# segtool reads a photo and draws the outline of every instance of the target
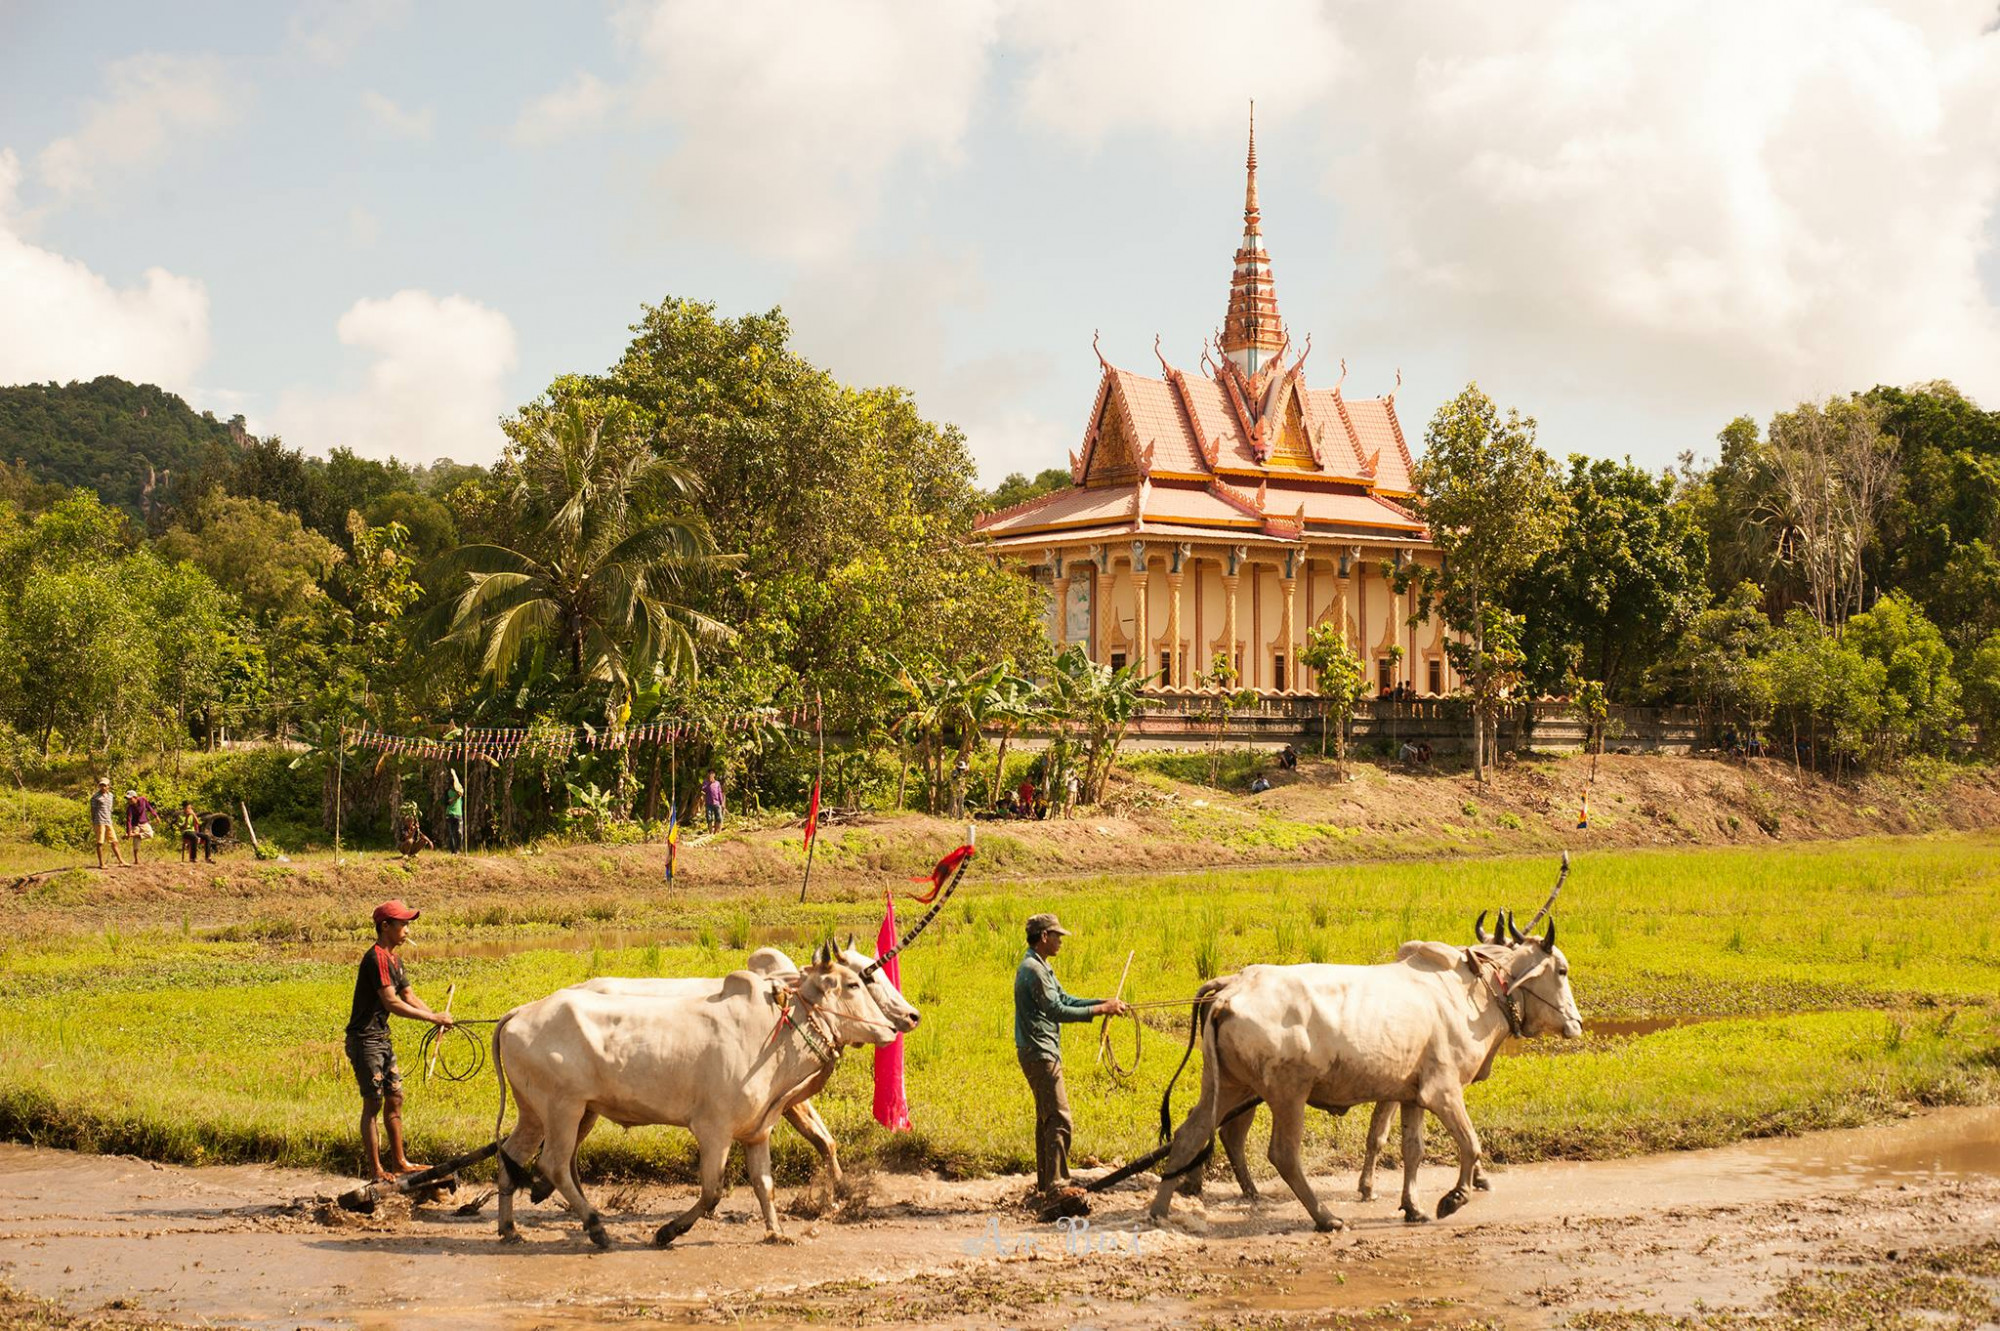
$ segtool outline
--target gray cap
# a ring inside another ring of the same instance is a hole
[[[1062,927],[1054,914],[1043,913],[1031,916],[1026,923],[1026,935],[1028,943],[1033,943],[1046,932],[1068,937],[1070,931]]]

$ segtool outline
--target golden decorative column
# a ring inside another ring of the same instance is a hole
[[[1187,671],[1181,651],[1182,631],[1181,608],[1185,566],[1192,553],[1191,543],[1181,542],[1170,547],[1168,569],[1169,604],[1168,609],[1167,646],[1169,657],[1168,677],[1162,682],[1177,687],[1185,687]]]
[[[1243,672],[1238,663],[1239,640],[1238,635],[1239,614],[1240,568],[1247,555],[1247,547],[1237,546],[1230,549],[1222,578],[1225,597],[1225,655],[1230,666],[1238,672],[1237,687],[1243,687]]]
[[[1093,595],[1093,617],[1095,621],[1095,654],[1091,657],[1095,662],[1109,665],[1115,619],[1112,603],[1113,579],[1111,569],[1111,555],[1108,545],[1093,546],[1092,557],[1095,568]]]
[[[1283,601],[1280,639],[1285,644],[1287,671],[1285,694],[1296,694],[1300,692],[1299,683],[1300,668],[1298,658],[1299,646],[1296,633],[1295,602],[1298,551],[1287,551],[1282,570],[1282,584]]]
[[[1132,581],[1135,606],[1134,617],[1134,653],[1137,659],[1133,664],[1141,679],[1150,677],[1153,669],[1152,648],[1149,631],[1148,587],[1150,570],[1147,548],[1143,542],[1133,541],[1132,546]]]
[[[1051,637],[1055,652],[1059,655],[1066,646],[1067,620],[1067,605],[1070,582],[1070,575],[1062,553],[1054,550],[1046,557],[1052,576],[1052,584],[1055,606],[1054,622]]]

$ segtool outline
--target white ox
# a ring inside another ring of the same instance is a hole
[[[1509,1034],[1578,1036],[1582,1030],[1552,921],[1544,938],[1459,949],[1443,944],[1419,945],[1397,962],[1374,966],[1311,965],[1253,966],[1204,986],[1207,1012],[1198,1005],[1190,1042],[1199,1037],[1204,1055],[1200,1100],[1171,1141],[1150,1213],[1164,1220],[1183,1177],[1206,1162],[1219,1126],[1242,1133],[1257,1102],[1270,1104],[1273,1122],[1269,1158],[1322,1231],[1341,1224],[1312,1191],[1299,1161],[1306,1108],[1343,1112],[1358,1103],[1404,1103],[1405,1216],[1415,1211],[1411,1193],[1422,1148],[1422,1109],[1437,1115],[1458,1145],[1459,1178],[1437,1207],[1439,1216],[1449,1215],[1467,1202],[1482,1151],[1462,1096]]]
[[[599,1247],[611,1245],[600,1214],[582,1193],[573,1165],[576,1146],[601,1116],[627,1127],[664,1123],[692,1130],[700,1153],[701,1195],[694,1205],[656,1231],[655,1244],[666,1246],[714,1209],[724,1192],[724,1171],[732,1142],[745,1143],[747,1170],[771,1239],[781,1238],[772,1192],[769,1136],[779,1117],[807,1085],[822,1080],[846,1045],[888,1044],[896,1035],[855,969],[823,949],[793,983],[744,970],[717,980],[674,982],[677,991],[649,997],[569,988],[511,1011],[496,1026],[492,1048],[501,1097],[494,1135],[500,1137],[510,1087],[519,1108],[516,1126],[500,1145],[499,1232],[503,1240],[519,1239],[513,1220],[513,1191],[529,1178],[527,1166],[539,1154],[545,1171]]]
[[[783,1108],[782,1115],[821,1156],[831,1184],[837,1187],[843,1178],[834,1138],[810,1100],[822,1090],[832,1071],[831,1065],[822,1074],[805,1085],[794,1100]],[[908,1033],[920,1023],[920,1012],[906,1000],[873,959],[853,948],[851,939],[838,958],[861,975],[869,993],[896,1034]],[[657,997],[689,992],[684,986],[707,984],[711,981],[664,978],[597,977],[571,987],[595,992]],[[766,946],[751,953],[743,968],[786,984],[796,983],[800,970],[783,950]],[[545,1194],[546,1183],[538,1179],[532,1194],[538,1202]]]

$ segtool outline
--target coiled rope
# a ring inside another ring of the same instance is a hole
[[[487,1063],[487,1041],[471,1031],[468,1027],[497,1025],[500,1019],[479,1019],[455,1018],[452,1027],[432,1025],[426,1029],[419,1046],[419,1059],[425,1068],[425,1081],[435,1076],[449,1082],[466,1082],[480,1075]]]

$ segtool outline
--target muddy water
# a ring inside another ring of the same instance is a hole
[[[1145,1262],[1112,1252],[1076,1257],[1051,1227],[1031,1225],[1007,1204],[1020,1180],[948,1183],[905,1175],[877,1179],[874,1218],[851,1224],[788,1222],[796,1246],[766,1247],[744,1188],[669,1253],[642,1246],[659,1222],[688,1203],[686,1190],[650,1189],[619,1198],[601,1190],[618,1248],[597,1254],[565,1214],[540,1207],[524,1212],[525,1246],[503,1250],[493,1238],[493,1219],[429,1210],[365,1223],[284,1207],[287,1200],[335,1193],[347,1184],[322,1175],[257,1168],[173,1169],[138,1161],[0,1146],[0,1275],[16,1286],[84,1309],[127,1297],[155,1315],[261,1327],[588,1327],[628,1321],[643,1311],[672,1321],[729,1310],[746,1320],[804,1321],[796,1307],[762,1311],[770,1299],[813,1307],[825,1296],[791,1294],[829,1281],[1056,1277],[1083,1267],[1117,1280],[1149,1266],[1167,1271],[1142,1298],[1117,1293],[1082,1304],[1069,1320],[1108,1327],[1195,1323],[1223,1312],[1366,1309],[1397,1301],[1422,1326],[1438,1298],[1491,1312],[1510,1327],[1550,1324],[1531,1287],[1563,1271],[1579,1227],[1650,1216],[1654,1235],[1672,1243],[1703,1224],[1726,1237],[1738,1221],[1714,1219],[1717,1208],[1802,1207],[1832,1198],[1896,1195],[1896,1187],[1944,1189],[2000,1178],[2000,1108],[1944,1111],[1893,1125],[1627,1161],[1524,1166],[1496,1171],[1495,1189],[1447,1221],[1407,1228],[1395,1218],[1393,1191],[1372,1204],[1352,1201],[1351,1177],[1314,1180],[1351,1228],[1341,1235],[1313,1236],[1288,1196],[1248,1207],[1217,1185],[1205,1214],[1177,1202],[1183,1221],[1164,1231],[1139,1228],[1148,1193],[1122,1191],[1103,1198],[1091,1220],[1100,1233],[1138,1234]],[[1749,1275],[1699,1260],[1645,1274],[1649,1288],[1679,1288],[1686,1300],[1728,1296]],[[1184,1295],[1183,1279],[1235,1272],[1233,1284]],[[1428,1168],[1419,1182],[1427,1199],[1449,1187],[1449,1170]],[[1036,1257],[1000,1254],[1026,1239],[1037,1243]],[[1611,1270],[1632,1265],[1620,1248],[1603,1260]],[[1283,1262],[1272,1276],[1237,1262]]]

